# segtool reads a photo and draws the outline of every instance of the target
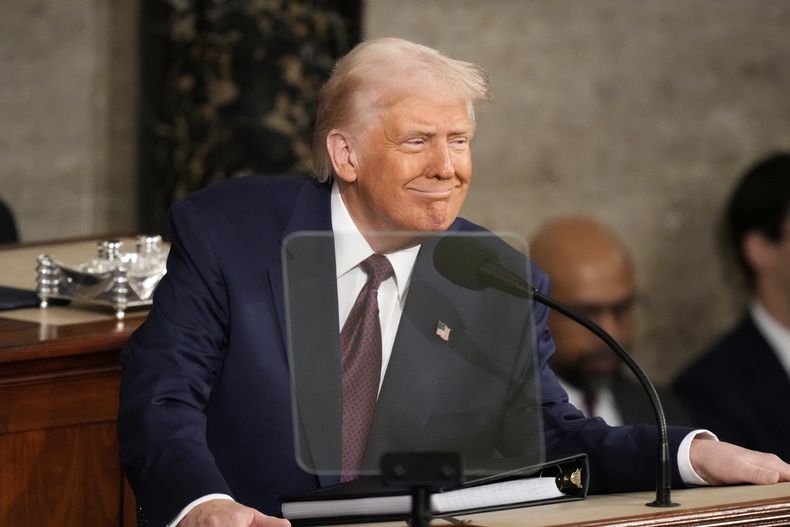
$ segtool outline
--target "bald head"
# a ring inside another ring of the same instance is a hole
[[[530,245],[531,258],[549,275],[552,283],[552,296],[586,314],[626,347],[630,346],[634,331],[632,309],[635,292],[634,272],[630,256],[624,246],[613,232],[592,218],[573,216],[554,220],[542,226],[533,238]],[[558,349],[551,364],[560,376],[582,388],[606,382],[617,369],[618,363],[614,356],[598,339],[581,327],[553,312],[549,323]]]
[[[633,289],[633,270],[629,254],[613,232],[592,218],[580,216],[573,216],[554,220],[541,227],[532,240],[530,250],[532,259],[550,275],[553,294],[560,300],[575,303],[586,300],[596,302],[604,301],[619,293],[611,289]]]

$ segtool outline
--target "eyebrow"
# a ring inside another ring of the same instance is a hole
[[[415,135],[427,137],[434,137],[439,133],[434,129],[429,129],[413,128],[399,135],[399,138],[403,139]],[[474,132],[474,126],[468,127],[459,127],[448,132],[448,136],[468,135],[471,136]]]

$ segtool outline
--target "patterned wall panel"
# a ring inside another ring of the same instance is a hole
[[[150,60],[143,82],[141,177],[141,224],[160,231],[166,207],[173,201],[218,180],[251,173],[309,173],[311,169],[311,140],[317,93],[337,58],[349,50],[358,39],[358,5],[352,2],[310,1],[306,0],[160,1],[150,3],[143,15],[142,61]]]

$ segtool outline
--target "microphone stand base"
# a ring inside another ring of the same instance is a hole
[[[647,503],[646,502],[646,506],[653,507],[676,507],[680,505],[679,503],[672,502],[671,500],[669,501],[662,501],[654,500],[654,501]]]
[[[668,484],[664,485],[663,483],[659,482],[656,489],[655,499],[651,502],[646,504],[647,506],[654,507],[659,507],[663,508],[680,506],[672,501],[671,496],[671,486]],[[668,478],[663,480],[668,481]]]

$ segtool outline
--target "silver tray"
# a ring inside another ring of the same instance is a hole
[[[166,271],[167,248],[163,246],[161,236],[139,235],[137,239],[137,250],[133,252],[123,252],[123,243],[118,240],[103,240],[98,243],[98,257],[77,266],[69,266],[54,259],[48,254],[40,254],[37,259],[37,291],[41,308],[47,308],[52,299],[75,301],[96,305],[107,306],[115,310],[116,319],[124,320],[127,308],[152,304],[153,292]]]

